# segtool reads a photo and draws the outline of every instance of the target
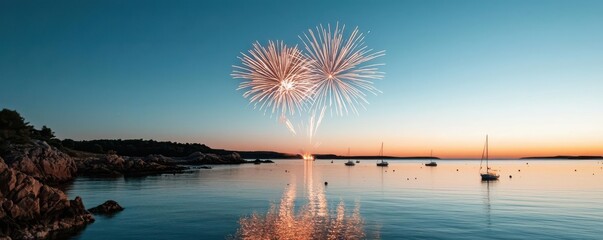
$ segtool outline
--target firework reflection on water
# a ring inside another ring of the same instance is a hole
[[[360,214],[360,206],[357,202],[351,213],[346,214],[346,209],[343,201],[338,204],[334,210],[329,210],[324,188],[321,183],[314,186],[312,172],[313,161],[304,161],[304,180],[307,203],[296,211],[295,208],[295,200],[297,195],[295,183],[289,185],[285,190],[279,204],[272,204],[268,212],[264,215],[256,213],[240,218],[239,222],[240,226],[233,238],[236,239],[361,239],[365,238],[364,226],[364,222]]]

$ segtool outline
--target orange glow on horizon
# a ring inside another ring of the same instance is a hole
[[[546,144],[536,143],[490,142],[489,151],[491,159],[502,159],[541,156],[547,156],[568,155],[575,156],[579,155],[586,156],[603,156],[603,143],[592,142],[582,144],[578,143],[568,144],[563,142]],[[446,159],[480,159],[484,142],[479,141],[467,142],[459,141],[448,144],[443,143],[433,144],[429,147],[424,147],[429,144],[414,143],[410,141],[401,143],[395,145],[385,142],[384,153],[385,156],[407,157],[412,156],[430,156],[430,151],[433,150],[433,156]],[[272,151],[284,153],[306,155],[306,157],[312,157],[312,155],[302,150],[300,146],[293,143],[280,142],[273,144],[266,142],[240,143],[242,142],[225,142],[221,144],[207,144],[213,148],[246,151]],[[351,156],[377,156],[379,152],[379,147],[377,143],[370,145],[363,144],[333,145],[322,143],[321,147],[311,150],[316,154],[334,154],[346,157],[348,145],[351,149]]]
[[[430,156],[430,152],[433,151],[433,156],[446,159],[480,159],[485,141],[485,135],[475,134],[462,138],[447,135],[435,136],[411,136],[395,135],[385,138],[376,134],[341,135],[329,137],[319,136],[314,143],[319,143],[317,147],[308,147],[307,139],[291,136],[287,131],[281,131],[282,135],[274,134],[265,136],[249,134],[237,135],[226,135],[220,138],[212,138],[210,141],[193,136],[176,140],[180,142],[196,142],[204,144],[212,148],[245,151],[272,151],[284,153],[302,155],[306,153],[319,154],[334,154],[346,157],[349,147],[351,156],[378,156],[381,142],[384,142],[384,155],[401,157],[416,156]],[[529,135],[516,137],[510,135],[490,134],[489,145],[490,159],[508,159],[537,156],[577,155],[588,156],[603,156],[603,135],[595,134],[588,136],[572,136],[566,137],[554,135],[548,136],[535,136]]]

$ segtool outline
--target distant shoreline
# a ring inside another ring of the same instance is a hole
[[[449,158],[427,157],[394,157],[390,156],[381,158],[382,157],[368,156],[341,156],[334,158],[316,158],[316,160],[349,160],[347,159],[356,160],[378,160],[382,159],[393,160],[430,160],[455,161],[480,161],[480,158]],[[550,157],[533,157],[511,158],[498,158],[490,159],[490,161],[509,161],[532,160],[539,160],[543,161],[552,160],[599,160],[603,159],[603,157],[596,156],[592,157],[584,158]],[[278,160],[303,160],[300,158],[267,158],[265,159]],[[243,158],[247,160],[253,160],[257,158]]]
[[[565,159],[580,160],[599,159],[603,159],[603,156],[565,156],[562,155],[558,156],[550,156],[532,157],[523,157],[519,159]]]
[[[313,156],[317,159],[367,159],[365,160],[374,159],[441,159],[437,157],[423,156],[414,156],[406,157],[386,156],[342,156],[331,154],[314,154]]]
[[[69,139],[60,141],[64,147],[80,151],[103,154],[108,150],[115,150],[119,155],[135,157],[144,157],[153,154],[158,154],[169,157],[184,157],[196,152],[210,153],[220,155],[225,155],[234,153],[238,153],[243,159],[302,159],[302,154],[284,153],[273,151],[245,151],[221,149],[211,148],[203,144],[195,143],[181,143],[165,141],[161,141],[137,139],[129,139],[125,140],[117,139],[84,140],[76,141]],[[320,154],[312,154],[317,159],[348,159],[371,160],[385,159],[396,160],[455,160],[479,160],[479,158],[441,158],[434,156],[380,156],[370,155],[344,156],[326,153]],[[578,160],[603,159],[603,156],[569,155],[558,155],[556,156],[533,156],[513,158],[491,158],[491,160],[534,160],[538,159],[547,160],[561,159]]]

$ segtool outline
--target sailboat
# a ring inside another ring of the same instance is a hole
[[[437,166],[437,163],[433,160],[431,160],[431,162],[425,164],[425,166],[433,166],[433,167]],[[431,150],[430,158],[431,156],[432,158],[432,155],[433,151]]]
[[[355,164],[350,158],[349,160],[350,154],[350,150],[348,147],[348,161],[344,164],[347,166],[355,166]]]
[[[499,176],[500,175],[496,173],[496,170],[492,170],[489,166],[488,161],[489,157],[488,152],[488,135],[486,135],[486,141],[483,152],[482,153],[482,157],[480,163],[480,173],[482,181],[485,181],[498,180]],[[485,156],[486,166],[486,172],[484,173],[481,172],[482,167],[482,163],[484,159],[484,155]]]
[[[381,158],[381,162],[377,162],[377,166],[385,167],[388,166],[388,162],[384,161],[383,160],[383,141],[382,143],[380,153]]]

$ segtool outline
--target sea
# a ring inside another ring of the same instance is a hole
[[[429,160],[390,160],[388,167],[377,167],[377,160],[361,160],[354,166],[344,166],[345,160],[276,160],[272,163],[232,165],[216,165],[211,169],[193,169],[187,173],[154,175],[145,177],[93,178],[79,177],[65,189],[71,199],[80,195],[87,207],[94,207],[108,200],[116,200],[126,210],[109,216],[96,215],[96,221],[69,238],[85,240],[108,239],[603,239],[603,160],[490,160],[489,167],[498,171],[500,179],[496,181],[482,181],[479,172],[485,170],[485,163],[478,160],[437,160],[437,167],[424,166]]]

